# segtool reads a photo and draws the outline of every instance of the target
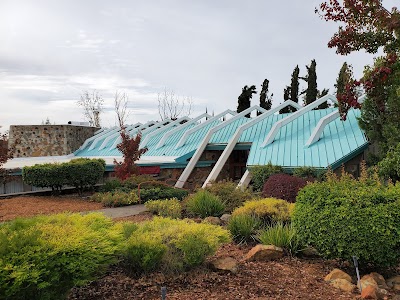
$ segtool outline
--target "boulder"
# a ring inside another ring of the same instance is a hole
[[[238,264],[236,260],[234,258],[230,257],[226,257],[222,258],[219,258],[215,260],[210,262],[210,265],[212,269],[217,271],[226,272],[237,273],[238,269]]]
[[[311,246],[307,246],[307,247],[302,250],[301,249],[301,254],[306,257],[318,257],[320,256],[318,252],[315,248]]]
[[[231,215],[229,214],[223,214],[220,218],[222,222],[226,224],[227,223],[228,223],[231,217]]]
[[[373,287],[378,288],[378,284],[375,280],[371,275],[365,275],[360,279],[360,284],[358,284],[357,285],[360,290],[360,285],[361,283],[361,289],[363,290],[367,288],[368,286],[372,286]]]
[[[361,299],[378,299],[377,290],[377,286],[369,285],[362,289],[361,295]]]
[[[356,286],[347,280],[338,278],[339,279],[334,279],[329,281],[329,285],[330,284],[334,287],[340,289],[340,290],[352,293],[356,288]]]
[[[210,217],[203,218],[205,219],[201,222],[208,223],[214,225],[221,225],[221,221],[220,218],[216,217],[208,216]]]
[[[388,287],[385,280],[383,276],[376,272],[373,272],[368,275],[363,276],[362,278],[364,279],[368,279],[368,280],[372,279],[377,284],[380,289],[388,289]]]
[[[346,280],[351,283],[352,283],[352,279],[350,275],[349,275],[343,271],[339,269],[333,269],[324,279],[325,281],[329,281],[337,279],[342,279]]]
[[[246,255],[244,259],[246,261],[269,261],[278,259],[282,257],[283,257],[284,253],[282,248],[274,246],[275,245],[263,245],[259,244],[252,248]]]
[[[393,277],[392,277],[387,280],[386,282],[389,288],[391,288],[396,291],[400,291],[400,275],[398,275]]]

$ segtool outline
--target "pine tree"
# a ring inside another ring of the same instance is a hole
[[[284,101],[290,100],[291,88],[290,86],[286,86],[286,88],[284,90]],[[288,113],[290,113],[292,111],[290,106],[287,106],[285,107],[279,111],[279,114]]]
[[[294,101],[294,102],[298,103],[299,97],[299,73],[300,69],[299,68],[297,64],[292,74],[290,90],[290,100]]]
[[[335,85],[334,85],[336,89],[336,95],[343,95],[345,92],[345,88],[347,84],[349,84],[352,79],[352,67],[345,62],[344,62],[339,72],[337,80]]]
[[[248,87],[247,85],[243,87],[241,95],[238,98],[238,103],[237,112],[239,113],[245,110],[250,107],[251,103],[252,96],[257,93],[255,85],[253,85],[250,87]],[[249,114],[245,116],[250,118],[250,114]]]
[[[267,110],[270,110],[272,106],[272,100],[273,94],[270,95],[272,96],[268,96],[269,86],[269,81],[270,80],[266,79],[262,82],[264,83],[260,86],[262,87],[260,94],[260,107],[261,107]],[[262,113],[258,112],[257,115],[259,115]]]

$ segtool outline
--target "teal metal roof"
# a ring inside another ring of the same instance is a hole
[[[357,154],[368,146],[368,142],[364,133],[359,127],[357,119],[360,115],[360,111],[350,110],[346,121],[342,121],[337,119],[329,123],[324,129],[322,136],[318,141],[307,147],[305,145],[313,130],[321,118],[334,111],[334,108],[320,110],[313,110],[303,115],[281,128],[273,143],[261,148],[261,146],[268,132],[273,124],[269,118],[258,124],[259,130],[253,130],[255,133],[247,162],[247,166],[264,165],[270,162],[275,165],[279,165],[286,168],[294,168],[302,166],[310,166],[318,168],[326,168],[329,166],[335,168]],[[249,131],[253,128],[251,128],[245,131]]]
[[[280,129],[273,142],[264,147],[261,146],[272,127],[275,123],[292,114],[275,114],[265,118],[244,131],[241,135],[236,146],[247,145],[250,149],[247,166],[264,165],[270,162],[275,165],[280,165],[286,168],[293,168],[301,166],[310,166],[319,168],[336,167],[353,157],[368,146],[368,142],[363,132],[358,125],[357,119],[361,112],[357,110],[350,110],[347,121],[333,120],[325,127],[319,140],[308,147],[304,146],[320,119],[336,110],[336,107],[322,110],[313,110],[306,112]],[[176,163],[186,163],[187,159],[191,158],[210,130],[220,124],[224,124],[222,120],[218,119],[213,121],[209,120],[205,126],[200,128],[189,135],[184,145],[175,149],[179,141],[188,130],[194,128],[200,123],[188,124],[180,128],[181,124],[155,131],[155,127],[148,131],[142,130],[142,141],[149,132],[153,132],[147,142],[148,151],[144,155],[147,161],[151,161],[151,157],[174,157]],[[75,156],[122,156],[115,146],[119,135],[115,133],[115,129],[107,131],[99,132],[95,137],[87,140],[83,147],[75,152]],[[244,124],[254,119],[238,116],[214,133],[208,144],[208,149],[223,149],[238,129]],[[157,148],[158,143],[166,134],[170,133],[163,146]],[[135,134],[137,130],[132,130],[131,135]],[[93,149],[89,148],[95,143]],[[104,142],[108,137],[108,143]]]

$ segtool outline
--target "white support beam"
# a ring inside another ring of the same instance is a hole
[[[94,139],[92,143],[88,149],[89,150],[90,150],[94,149],[99,142],[103,139],[115,133],[116,132],[118,132],[119,128],[120,127],[117,127],[112,130],[103,135],[103,134],[95,139]]]
[[[211,118],[205,122],[198,125],[190,129],[184,133],[184,134],[178,142],[175,148],[176,149],[177,149],[183,146],[186,142],[189,136],[193,133],[206,126],[224,116],[228,114],[230,114],[233,116],[237,115],[237,113],[229,109]]]
[[[93,135],[96,135],[109,129],[107,128],[101,128],[93,133],[95,134]]]
[[[214,133],[226,126],[232,123],[238,119],[250,113],[254,110],[257,110],[264,113],[266,110],[256,105],[249,108],[234,116],[228,120],[221,123],[217,125],[210,129],[204,138],[186,167],[178,180],[175,185],[175,187],[182,188],[186,182],[190,175],[200,158],[208,143],[212,137]]]
[[[246,188],[247,188],[252,178],[252,176],[248,169],[247,169],[244,174],[240,180],[239,185],[238,183],[237,189],[241,189],[242,191]]]
[[[118,132],[116,133],[115,133],[111,135],[104,139],[104,140],[100,146],[99,145],[99,150],[101,150],[106,147],[106,146],[109,142],[110,140],[114,138],[118,135],[119,135],[119,132]],[[131,129],[137,127],[135,126],[139,126],[142,124],[140,123],[136,123],[136,124],[128,126],[127,125],[127,130],[128,128]]]
[[[88,143],[94,140],[111,132],[112,131],[114,132],[116,128],[117,127],[113,127],[108,129],[107,129],[102,132],[91,137],[85,140],[85,141],[80,147],[78,150],[81,150],[87,147]]]
[[[337,110],[320,119],[316,126],[312,132],[307,142],[306,141],[305,147],[308,147],[319,140],[327,124],[340,117],[340,114],[338,110]]]
[[[190,119],[189,117],[185,116],[183,117],[178,119],[158,129],[147,135],[146,136],[141,143],[140,147],[142,148],[146,147],[148,143],[152,137],[171,128],[175,126],[179,126],[182,121],[189,121]]]
[[[335,103],[337,103],[337,99],[333,96],[328,94],[311,103],[299,110],[291,114],[287,117],[275,123],[269,132],[264,142],[260,147],[264,147],[272,143],[281,128],[286,125],[308,112],[329,100],[330,100]]]
[[[158,149],[165,145],[165,143],[170,136],[174,134],[177,130],[181,130],[195,123],[203,118],[211,117],[209,114],[205,113],[203,113],[203,114],[181,125],[175,129],[169,131],[165,134],[164,134],[162,138],[156,146],[156,149]]]
[[[150,121],[140,126],[135,128],[131,128],[127,129],[127,133],[130,135],[132,135],[143,129],[153,125],[157,123],[154,121]],[[110,148],[111,149],[115,148],[122,140],[120,135],[119,132],[118,133],[114,142]]]
[[[229,141],[223,152],[204,183],[202,188],[205,188],[210,181],[215,181],[232,152],[238,141],[243,132],[247,129],[262,121],[267,118],[271,116],[275,113],[288,106],[291,106],[297,109],[303,108],[297,103],[290,100],[287,100],[278,106],[260,115],[248,122],[240,126]]]

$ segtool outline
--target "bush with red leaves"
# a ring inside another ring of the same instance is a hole
[[[293,176],[286,174],[281,173],[279,174],[271,175],[265,183],[263,189],[262,193],[263,197],[272,197],[285,200],[292,203],[296,203],[296,198],[299,190],[306,186],[307,182],[305,179]]]

